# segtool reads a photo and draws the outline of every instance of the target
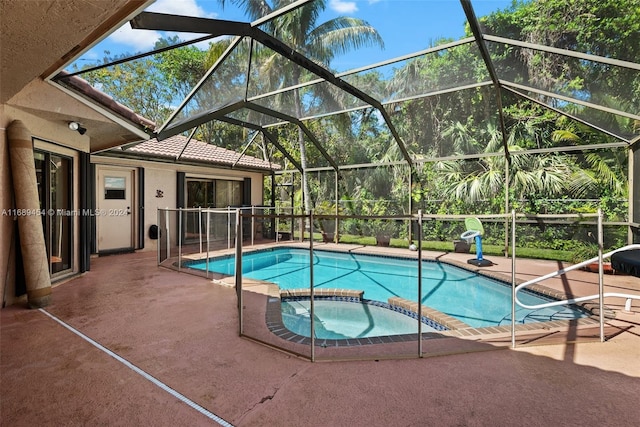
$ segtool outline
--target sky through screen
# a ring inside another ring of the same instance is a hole
[[[458,0],[327,0],[327,7],[318,22],[323,22],[339,16],[353,17],[365,20],[379,32],[385,44],[384,51],[378,47],[363,48],[335,58],[330,67],[337,71],[346,71],[422,50],[436,44],[437,40],[444,38],[457,40],[463,37],[466,19]],[[134,54],[152,50],[155,42],[161,37],[170,37],[177,34],[181,40],[195,39],[203,34],[173,33],[145,30],[133,30],[128,22],[86,53],[75,63],[80,67],[102,61],[107,51],[112,56],[123,54]],[[153,12],[248,22],[245,14],[227,0],[224,9],[218,0],[158,0],[145,10]],[[494,11],[507,8],[512,5],[512,0],[474,0],[472,3],[477,16],[482,16]],[[198,44],[202,49],[206,49],[209,41]]]

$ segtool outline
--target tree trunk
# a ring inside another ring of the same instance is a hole
[[[303,202],[303,207],[305,214],[309,214],[311,210],[311,203],[306,170],[307,168],[307,161],[306,150],[304,140],[304,133],[302,128],[298,127],[298,140],[300,152],[300,164],[302,168],[302,180]],[[297,119],[302,116],[302,109],[299,90],[295,88],[295,106]],[[299,80],[297,75],[295,81]]]
[[[303,171],[302,172],[302,185],[304,205],[304,210],[306,214],[310,213],[311,209],[311,203],[308,183],[306,170],[307,166],[306,151],[304,141],[304,133],[300,127],[298,130],[298,136],[300,151],[300,160]]]

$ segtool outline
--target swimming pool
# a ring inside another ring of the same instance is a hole
[[[511,285],[450,264],[432,261],[422,261],[422,294],[419,299],[423,304],[455,318],[472,327],[507,325],[511,323]],[[385,302],[391,297],[398,297],[412,301],[418,301],[417,282],[417,261],[406,258],[314,250],[314,288],[335,288],[365,291],[363,298]],[[275,283],[282,289],[309,288],[309,251],[304,249],[280,247],[243,254],[242,262],[243,276]],[[529,323],[554,320],[568,320],[589,316],[578,308],[554,307],[536,310],[530,310],[516,307],[516,323]],[[232,255],[209,259],[209,271],[234,275],[235,261]],[[530,305],[546,302],[551,300],[533,293],[522,293],[521,301]],[[191,268],[205,270],[207,263],[203,260],[187,264]]]
[[[314,326],[315,337],[321,339],[342,339],[414,334],[418,331],[418,320],[390,309],[372,304],[320,299],[315,299],[314,304],[315,321]],[[310,300],[306,299],[284,300],[281,307],[283,325],[289,330],[299,335],[307,337],[311,336],[310,307]],[[423,324],[422,332],[437,332],[436,328]]]

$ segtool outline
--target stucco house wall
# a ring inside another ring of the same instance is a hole
[[[157,240],[149,237],[149,227],[157,224],[157,209],[177,209],[177,181],[176,177],[178,172],[184,172],[188,178],[198,178],[233,180],[243,181],[246,177],[251,179],[251,204],[255,206],[262,205],[264,175],[260,172],[253,172],[204,166],[156,162],[148,160],[138,160],[110,157],[106,154],[93,156],[91,161],[95,166],[144,167],[144,241],[142,251],[157,251]]]
[[[71,178],[72,208],[80,213],[81,199],[81,172],[82,156],[86,159],[97,141],[112,140],[111,144],[129,144],[141,137],[113,119],[112,114],[104,114],[89,107],[81,100],[40,79],[36,79],[11,98],[8,103],[0,105],[0,215],[0,290],[3,296],[3,306],[10,305],[26,300],[25,295],[20,293],[16,296],[17,281],[25,280],[16,266],[20,253],[17,237],[19,231],[17,225],[7,129],[13,121],[18,120],[27,128],[33,142],[33,149],[72,159]],[[157,240],[149,238],[148,227],[157,222],[157,208],[177,208],[177,174],[182,171],[188,177],[195,177],[244,181],[245,177],[251,179],[251,205],[262,205],[264,175],[271,172],[260,166],[252,172],[250,164],[242,170],[232,168],[230,163],[218,168],[204,162],[179,162],[162,159],[148,160],[142,155],[132,158],[111,157],[105,152],[99,155],[91,155],[91,163],[97,166],[116,166],[126,168],[144,168],[144,214],[135,221],[144,221],[144,241],[136,234],[135,248],[147,251],[157,251]],[[82,272],[81,265],[83,247],[87,246],[87,235],[81,235],[81,214],[71,216],[71,269],[52,275],[52,285],[56,286],[67,278]],[[69,121],[78,121],[88,128],[85,134],[69,129]],[[91,183],[91,192],[97,192],[95,183]],[[163,197],[155,197],[161,193]]]
[[[16,236],[18,232],[14,200],[12,173],[7,135],[7,129],[13,121],[19,120],[26,126],[34,142],[34,148],[73,158],[73,176],[77,177],[79,164],[78,157],[80,152],[88,152],[90,144],[90,137],[70,130],[64,116],[58,112],[64,110],[66,114],[96,120],[105,120],[101,116],[75,100],[63,94],[49,84],[37,79],[30,83],[26,88],[11,99],[10,104],[5,104],[0,107],[0,201],[1,205],[0,228],[0,283],[4,305],[14,304],[18,299],[14,293],[16,276],[15,264],[16,260],[16,251],[21,250],[16,245]],[[78,181],[74,179],[72,189],[74,206],[78,206]],[[78,253],[74,252],[73,266],[78,266]],[[78,247],[79,242],[77,234],[73,240],[73,246]],[[78,230],[78,220],[74,217],[73,224],[74,229]],[[76,267],[71,273],[77,273]]]

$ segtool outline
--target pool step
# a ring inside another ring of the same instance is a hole
[[[452,330],[465,329],[470,327],[469,325],[453,317],[427,306],[422,305],[422,316],[434,321],[439,324],[445,326],[447,329]],[[388,299],[388,304],[418,314],[418,304],[419,303],[398,297],[392,297]]]
[[[314,289],[314,296],[319,297],[328,297],[335,296],[356,298],[361,300],[364,294],[364,290],[352,290],[333,288],[326,289],[322,288]],[[280,289],[280,298],[293,297],[310,297],[310,292],[309,288],[300,288],[296,289]]]

